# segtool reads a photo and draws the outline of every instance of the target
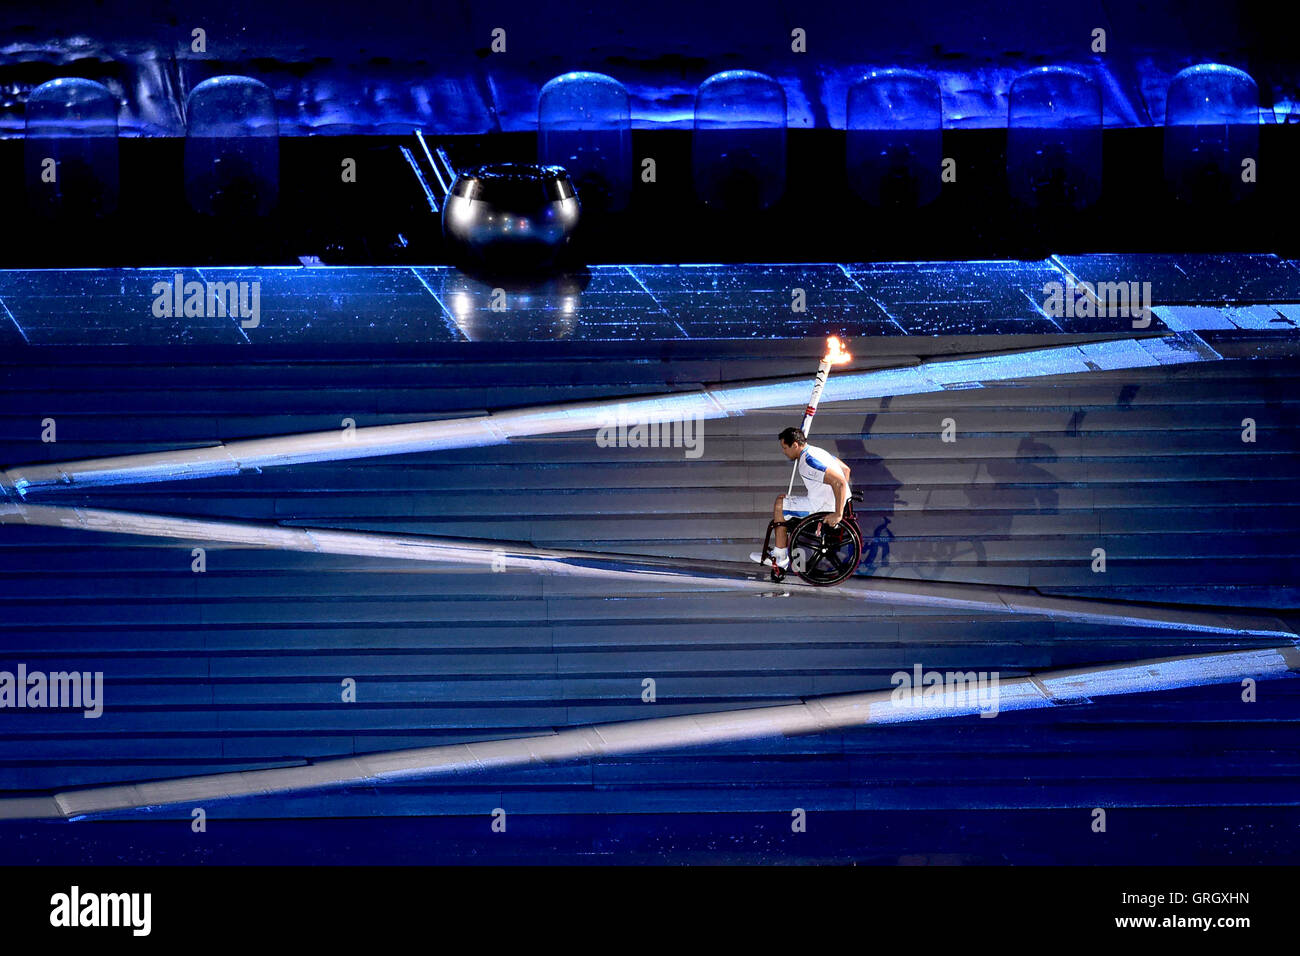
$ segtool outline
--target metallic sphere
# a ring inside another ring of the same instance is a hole
[[[443,206],[443,233],[460,255],[474,264],[496,269],[529,270],[549,266],[569,241],[577,226],[580,208],[576,192],[566,171],[562,167],[527,164],[489,164],[458,175]]]

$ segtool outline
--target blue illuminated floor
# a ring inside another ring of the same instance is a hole
[[[431,344],[462,342],[665,342],[819,338],[835,332],[853,337],[1082,334],[1133,335],[1130,319],[1046,314],[1044,285],[1070,282],[1151,282],[1152,305],[1273,303],[1272,330],[1296,331],[1300,297],[1300,264],[1268,255],[1182,256],[1070,256],[1040,261],[698,266],[603,266],[529,286],[503,288],[448,267],[302,267],[0,271],[0,342],[74,346],[248,346]],[[158,317],[156,283],[171,283],[179,273],[183,282],[259,283],[257,317]],[[1226,315],[1224,329],[1258,329],[1262,320]],[[1168,331],[1158,314],[1144,334]]]

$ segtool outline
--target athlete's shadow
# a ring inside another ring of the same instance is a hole
[[[1055,463],[1060,459],[1054,448],[1027,435],[1019,441],[1014,459],[992,459],[978,463],[972,481],[966,488],[966,496],[971,508],[977,511],[1010,510],[1019,513],[1042,514],[1056,514],[1059,510],[1059,477],[1043,467],[1041,463]],[[981,466],[992,483],[977,481]],[[994,520],[997,525],[1006,524],[1009,531],[1009,521]]]
[[[863,500],[853,505],[863,536],[863,558],[858,573],[874,574],[877,569],[890,566],[890,545],[895,533],[889,528],[897,504],[908,504],[898,496],[898,490],[903,485],[885,465],[885,459],[867,450],[865,439],[870,433],[879,414],[873,413],[866,416],[859,431],[862,438],[840,440],[834,443],[833,452],[851,469],[851,483],[854,491],[863,493]],[[881,400],[881,410],[887,410],[892,399],[887,397]]]
[[[855,507],[865,542],[860,574],[890,573],[891,561],[900,562],[904,574],[953,580],[997,581],[1000,570],[976,572],[961,569],[988,568],[990,547],[1001,553],[1029,554],[1035,547],[1030,520],[1017,523],[1017,519],[1061,513],[1061,489],[1068,480],[1059,475],[1061,456],[1054,445],[1028,434],[1019,438],[1013,456],[968,457],[960,437],[956,445],[944,445],[946,480],[942,483],[928,481],[924,498],[899,517],[896,506],[909,504],[898,495],[902,484],[886,466],[883,458],[868,451],[865,439],[870,435],[879,414],[867,414],[860,431],[862,439],[839,440],[834,451],[851,467],[854,490],[864,492],[864,500]],[[1078,408],[1063,427],[1066,442],[1081,438],[1088,411]],[[1128,384],[1120,389],[1113,406],[1121,411],[1131,407],[1139,387]],[[894,518],[905,521],[901,541],[895,543]],[[890,398],[881,401],[881,412],[889,408]],[[940,498],[932,510],[931,496]]]

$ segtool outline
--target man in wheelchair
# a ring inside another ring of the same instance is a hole
[[[805,496],[778,495],[774,502],[772,523],[768,532],[775,532],[774,546],[769,549],[765,541],[764,551],[751,553],[751,559],[761,564],[772,562],[774,580],[791,566],[788,524],[803,529],[807,523],[800,520],[812,515],[825,514],[816,524],[814,551],[821,551],[819,577],[827,577],[833,569],[836,581],[816,581],[812,583],[836,583],[856,568],[860,554],[860,542],[856,549],[845,547],[842,554],[834,554],[832,547],[821,547],[820,542],[827,536],[836,540],[844,539],[847,546],[860,538],[847,527],[837,533],[852,499],[849,467],[822,448],[808,444],[805,434],[800,428],[787,427],[778,436],[782,452],[788,460],[797,460],[797,469],[807,492]],[[839,573],[845,569],[850,558],[849,551],[854,551],[851,568],[841,577]],[[823,532],[823,525],[831,531]]]

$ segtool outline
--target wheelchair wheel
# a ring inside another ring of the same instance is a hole
[[[791,557],[791,567],[802,579],[815,586],[830,586],[840,583],[855,573],[862,556],[862,541],[860,531],[852,517],[847,517],[834,529],[823,523],[828,513],[822,512],[803,518],[790,532],[789,552]]]

